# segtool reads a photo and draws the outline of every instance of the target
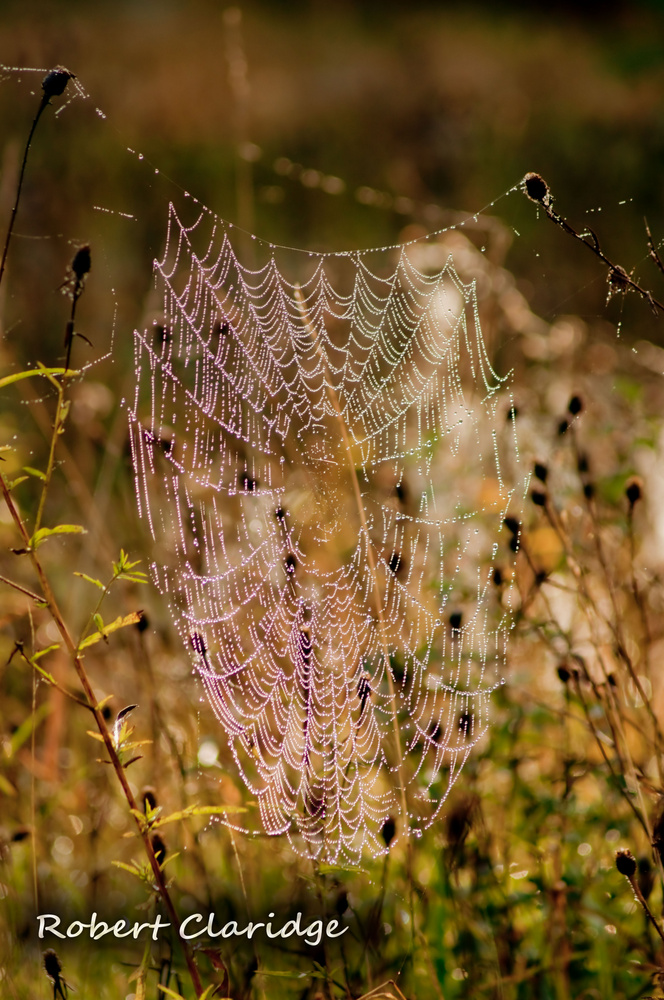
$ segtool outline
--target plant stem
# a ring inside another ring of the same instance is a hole
[[[32,141],[37,125],[44,110],[49,103],[49,97],[45,92],[41,99],[40,105],[33,121],[25,148],[24,153],[15,200],[5,241],[2,258],[0,265],[0,284],[4,274],[9,247],[17,214],[28,156]]]
[[[31,547],[31,538],[14,503],[4,477],[0,474],[0,488],[11,516],[24,542],[40,584],[44,600],[69,654],[84,691],[109,757],[133,816],[155,879],[157,888],[179,937],[180,922],[159,863],[156,858],[149,836],[149,832],[140,819],[140,811],[127,780],[125,771],[119,759],[110,733],[96,699],[83,662],[61,613],[46,573],[36,552]],[[196,995],[200,997],[203,990],[198,970],[187,943],[180,937],[182,949]]]

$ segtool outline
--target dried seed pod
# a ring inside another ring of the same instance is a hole
[[[560,664],[557,668],[557,673],[560,680],[563,684],[567,684],[571,678],[572,674],[568,667],[564,664]]]
[[[642,497],[642,480],[638,477],[634,476],[628,480],[625,489],[625,494],[632,508]]]
[[[450,613],[449,622],[450,626],[453,632],[457,631],[461,628],[462,620],[462,612],[458,611]]]
[[[531,499],[534,504],[542,507],[546,506],[547,498],[546,493],[538,489],[533,489],[531,492]]]
[[[71,269],[74,275],[79,282],[91,271],[91,253],[90,246],[86,244],[78,249],[71,264]]]
[[[535,462],[534,467],[534,473],[535,477],[541,481],[542,483],[546,483],[548,476],[548,467],[544,464],[539,462]]]
[[[528,172],[523,179],[523,189],[528,198],[534,202],[547,206],[551,200],[550,190],[547,183],[540,174],[533,172]]]
[[[503,523],[504,525],[512,535],[517,535],[520,531],[521,527],[521,523],[517,518],[507,515],[509,516],[505,517]]]
[[[579,414],[583,408],[583,403],[581,399],[578,395],[573,395],[568,404],[568,412],[574,416]]]
[[[389,847],[396,833],[396,821],[392,816],[388,816],[381,829],[381,836],[386,846]]]
[[[615,859],[616,866],[619,872],[628,878],[633,877],[636,871],[637,865],[633,853],[627,849],[621,849],[616,852]]]
[[[52,97],[60,96],[64,91],[70,79],[74,78],[74,75],[62,66],[57,66],[46,75],[42,81],[42,87],[45,97],[49,99]]]

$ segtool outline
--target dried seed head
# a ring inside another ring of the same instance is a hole
[[[563,684],[567,684],[569,681],[572,675],[568,667],[564,664],[560,664],[557,668],[557,673],[560,680]]]
[[[583,453],[579,453],[577,461],[577,469],[580,474],[585,474],[589,472],[589,462],[588,457]]]
[[[525,175],[522,183],[524,192],[531,201],[547,206],[551,203],[551,196],[549,186],[538,173],[530,172]]]
[[[568,406],[568,412],[573,415],[577,415],[581,412],[583,408],[583,404],[581,398],[577,395],[571,396]]]
[[[396,575],[400,568],[402,560],[400,553],[394,552],[390,557],[388,564],[390,570]]]
[[[626,484],[625,493],[631,507],[633,507],[642,497],[642,480],[638,477],[631,477]]]
[[[389,847],[396,833],[396,821],[391,815],[385,821],[381,829],[381,836],[386,846]]]
[[[558,435],[561,436],[565,434],[569,428],[569,424],[567,420],[563,419],[559,424],[557,430]]]
[[[547,498],[546,493],[538,489],[533,489],[531,492],[531,499],[534,504],[542,507],[546,506]]]
[[[60,96],[64,91],[69,80],[75,76],[62,66],[57,66],[46,75],[42,82],[42,87],[45,97],[49,99],[52,97]]]
[[[456,611],[450,614],[449,622],[450,626],[453,631],[457,631],[461,628],[462,620],[462,612]]]
[[[584,484],[583,489],[583,493],[585,498],[589,500],[593,498],[595,494],[595,487],[593,483],[588,482]]]
[[[504,577],[503,572],[500,567],[496,567],[493,572],[492,580],[495,586],[500,587],[504,581]]]
[[[542,483],[546,483],[548,475],[548,470],[547,466],[537,461],[534,465],[534,473],[535,477],[541,481]]]
[[[615,860],[618,871],[622,874],[629,878],[633,877],[636,871],[637,866],[636,861],[631,851],[627,849],[621,849],[616,852]]]
[[[520,522],[517,518],[508,515],[503,522],[504,525],[512,535],[516,535],[520,532],[521,526]]]
[[[90,246],[86,244],[80,247],[77,251],[74,257],[71,265],[71,269],[77,280],[80,281],[88,274],[91,268],[91,255]]]
[[[514,421],[518,415],[518,409],[516,406],[512,405],[508,411],[507,410],[506,419],[509,421]]]
[[[43,954],[43,962],[46,975],[54,981],[59,982],[62,970],[62,966],[59,958],[56,952],[52,949],[48,949]]]

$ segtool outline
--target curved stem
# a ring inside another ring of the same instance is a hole
[[[45,93],[41,100],[40,105],[32,124],[25,148],[24,153],[15,200],[5,241],[2,258],[0,265],[0,284],[4,273],[9,248],[19,204],[27,161],[28,155],[36,128],[40,118],[44,110],[49,103],[49,98]]]

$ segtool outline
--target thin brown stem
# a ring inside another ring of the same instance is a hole
[[[523,190],[530,199],[540,206],[551,221],[578,242],[582,244],[607,267],[610,292],[631,289],[641,296],[650,306],[655,314],[659,311],[664,313],[664,304],[654,298],[653,294],[634,280],[622,266],[612,261],[602,249],[596,233],[588,227],[586,228],[587,238],[585,233],[578,232],[570,223],[553,209],[553,198],[546,182],[538,174],[527,174],[523,183]],[[654,259],[659,260],[655,250]]]
[[[0,283],[2,282],[8,253],[18,209],[27,162],[28,155],[36,128],[43,112],[49,103],[49,97],[45,92],[41,99],[40,105],[33,121],[25,148],[17,189],[15,201],[13,206],[8,229],[6,236],[0,268]]]
[[[130,787],[105,720],[96,698],[84,664],[61,613],[49,580],[38,556],[31,544],[31,538],[15,505],[4,478],[0,474],[0,487],[10,514],[22,538],[39,581],[45,603],[68,652],[86,696],[89,708],[93,715],[97,726],[133,817],[155,879],[156,885],[179,937],[180,922],[168,889],[163,872],[153,850],[147,827],[140,821],[140,811]],[[190,950],[185,940],[180,938],[185,959],[196,995],[200,996],[203,990],[198,970]]]

